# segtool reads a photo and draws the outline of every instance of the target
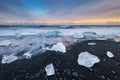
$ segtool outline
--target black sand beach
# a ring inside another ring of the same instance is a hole
[[[67,52],[66,53],[62,53],[53,51],[47,51],[41,54],[34,56],[30,59],[26,59],[18,60],[9,64],[1,64],[0,62],[0,80],[120,80],[120,43],[117,43],[113,41],[103,41],[95,40],[97,41],[92,40],[94,41],[85,41],[78,43],[76,43],[67,48]],[[87,68],[83,66],[78,65],[77,60],[78,56],[80,53],[86,51],[87,51],[94,55],[95,55],[100,58],[101,61],[100,62],[95,64],[93,67],[89,68]],[[44,69],[46,65],[51,64],[49,63],[53,63],[55,70],[55,75],[51,76],[48,77]],[[107,51],[111,51],[115,56],[113,58],[109,58],[106,54]],[[88,42],[94,42],[97,44],[95,45],[88,45]],[[1,57],[0,59],[1,61]]]

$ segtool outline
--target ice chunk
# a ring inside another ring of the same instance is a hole
[[[56,43],[61,41],[61,39],[59,38],[48,38],[50,39],[46,39],[45,44],[50,45],[52,45]]]
[[[62,35],[62,32],[58,31],[53,31],[53,34],[54,32],[56,36],[58,36]]]
[[[63,33],[59,31],[49,31],[51,32],[47,32],[46,35],[46,36],[50,36],[48,37],[53,36],[59,36]]]
[[[19,32],[16,32],[14,35],[15,38],[21,38],[22,36],[23,35]]]
[[[0,42],[0,46],[9,46],[11,43],[11,41],[9,40],[4,40]]]
[[[112,52],[108,51],[107,52],[107,56],[110,58],[114,57],[114,54]]]
[[[114,34],[110,34],[105,36],[109,39],[112,39],[118,36]]]
[[[25,52],[23,55],[26,57],[24,58],[30,59],[32,56],[33,55],[29,52]]]
[[[12,62],[17,60],[19,58],[17,56],[11,55],[4,55],[2,58],[2,59],[1,63],[5,64],[6,63],[12,63]]]
[[[89,42],[91,43],[88,43],[88,45],[95,45],[97,44],[93,42]]]
[[[95,32],[84,32],[83,34],[84,38],[91,39],[95,39],[97,36]]]
[[[115,42],[120,42],[120,37],[117,37],[115,38],[114,39]]]
[[[38,33],[37,35],[38,37],[43,38],[44,37],[43,33]]]
[[[47,76],[51,76],[55,74],[55,70],[53,64],[52,63],[50,64],[45,67],[45,69]]]
[[[89,68],[90,67],[91,67],[96,63],[100,62],[100,60],[97,56],[93,55],[88,52],[81,52],[78,57],[78,61],[77,59],[79,65],[82,65]]]
[[[76,33],[72,36],[75,38],[79,38],[77,39],[82,38],[83,38],[83,35],[81,34]]]
[[[61,42],[56,43],[58,44],[53,45],[51,49],[49,50],[58,51],[64,53],[66,52],[66,48],[64,44]]]

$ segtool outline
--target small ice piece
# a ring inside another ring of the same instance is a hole
[[[3,64],[8,63],[8,64],[13,62],[17,60],[19,58],[17,56],[11,55],[3,55],[1,63]]]
[[[55,70],[53,64],[52,63],[50,64],[45,67],[45,69],[47,76],[51,76],[55,74]]]
[[[9,46],[11,43],[11,41],[9,40],[4,40],[0,42],[0,46]]]
[[[107,56],[110,58],[114,57],[114,54],[112,52],[108,51],[107,52]]]
[[[23,55],[26,57],[24,58],[30,59],[32,56],[33,55],[29,52],[25,52]]]
[[[89,42],[91,43],[88,43],[88,45],[95,45],[97,44],[93,42]]]
[[[51,49],[49,50],[58,51],[64,53],[66,52],[66,48],[64,44],[61,42],[56,43],[58,44],[53,45]]]
[[[20,32],[16,32],[14,35],[14,37],[19,39],[20,37],[21,39],[22,35]]]
[[[78,57],[78,61],[77,59],[79,65],[81,65],[89,68],[90,67],[91,67],[96,63],[100,62],[100,60],[97,56],[93,55],[88,52],[81,52]]]

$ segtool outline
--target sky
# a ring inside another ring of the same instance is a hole
[[[18,24],[23,25],[21,24],[32,25],[44,25],[42,24],[51,25],[120,25],[120,0],[0,0],[0,24],[4,25],[9,24]]]

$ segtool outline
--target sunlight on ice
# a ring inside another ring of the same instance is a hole
[[[93,55],[88,52],[81,52],[78,57],[78,61],[77,59],[79,65],[81,65],[89,68],[90,67],[91,67],[96,63],[100,62],[100,60],[97,56]]]
[[[52,63],[48,65],[45,67],[45,69],[47,76],[50,76],[55,74],[55,70],[53,64]]]

